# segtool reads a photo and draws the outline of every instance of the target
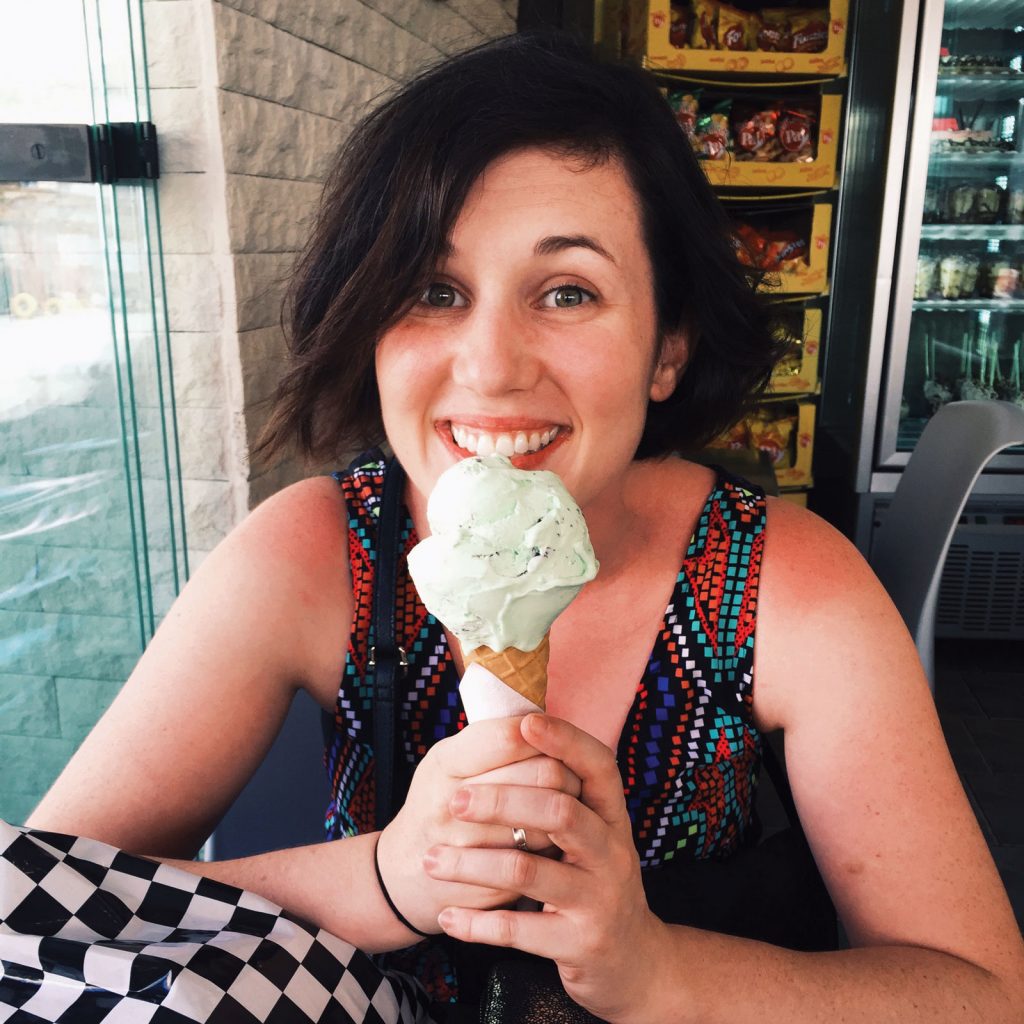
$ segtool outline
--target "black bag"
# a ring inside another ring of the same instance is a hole
[[[677,858],[656,869],[646,869],[641,873],[649,906],[661,920],[806,951],[833,950],[838,947],[837,915],[800,825],[783,762],[773,748],[771,737],[764,737],[763,762],[790,825],[762,839],[757,809],[748,844],[725,860]],[[476,1019],[485,1024],[603,1024],[567,996],[553,961],[496,947],[463,943],[441,937],[458,974],[461,1006],[435,1006],[434,1013],[447,1024]],[[389,822],[403,802],[409,778],[397,758],[396,682],[407,666],[405,653],[396,643],[394,621],[396,578],[404,471],[394,457],[387,464],[381,504],[373,610],[375,789],[378,829]]]

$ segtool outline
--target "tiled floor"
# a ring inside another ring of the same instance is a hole
[[[1024,642],[994,642],[939,640],[936,649],[936,703],[951,753],[1013,904],[1019,924],[1024,931]]]

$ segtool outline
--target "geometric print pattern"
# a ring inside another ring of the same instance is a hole
[[[751,826],[762,740],[752,721],[753,650],[766,509],[763,492],[717,468],[716,481],[690,541],[654,647],[620,737],[617,756],[641,867],[654,869],[676,858],[726,858],[743,844]],[[373,449],[336,476],[346,501],[354,599],[353,628],[325,760],[331,784],[331,801],[326,818],[328,839],[373,830],[372,675],[366,668],[367,653],[373,642],[371,618],[378,518],[383,484],[384,455]],[[418,539],[406,512],[397,569],[397,630],[410,664],[399,715],[404,753],[414,767],[433,743],[467,724],[458,694],[458,677],[443,627],[422,605],[409,575],[405,558]],[[418,974],[438,1002],[455,997],[455,977],[436,970]],[[429,942],[417,947],[419,956],[432,956]]]
[[[253,893],[123,852],[100,841],[15,827],[0,820],[0,1021],[4,1024],[197,1024],[349,1024],[423,1024],[431,1019],[425,993],[409,976],[383,972],[355,946],[299,919]]]
[[[726,858],[743,844],[750,827],[762,741],[751,720],[754,638],[758,584],[764,539],[765,501],[762,493],[720,472],[716,485],[704,507],[677,578],[677,582],[645,674],[619,742],[618,757],[637,850],[643,868],[656,868],[678,856]]]

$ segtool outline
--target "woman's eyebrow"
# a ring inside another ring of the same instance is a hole
[[[579,247],[591,250],[615,264],[615,258],[592,237],[584,235],[555,235],[543,238],[536,243],[534,252],[538,255],[549,255],[561,252],[567,249]]]
[[[555,254],[571,248],[583,248],[588,249],[616,264],[614,257],[598,242],[590,236],[580,234],[571,236],[559,235],[547,236],[539,240],[534,247],[535,254],[543,256]],[[456,254],[456,248],[447,240],[441,247],[441,255],[445,258],[453,258]]]

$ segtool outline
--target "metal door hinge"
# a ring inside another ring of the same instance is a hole
[[[114,183],[124,181],[157,179],[160,175],[156,127],[150,122],[117,122],[96,125],[18,124],[0,124],[0,181],[54,181]]]

